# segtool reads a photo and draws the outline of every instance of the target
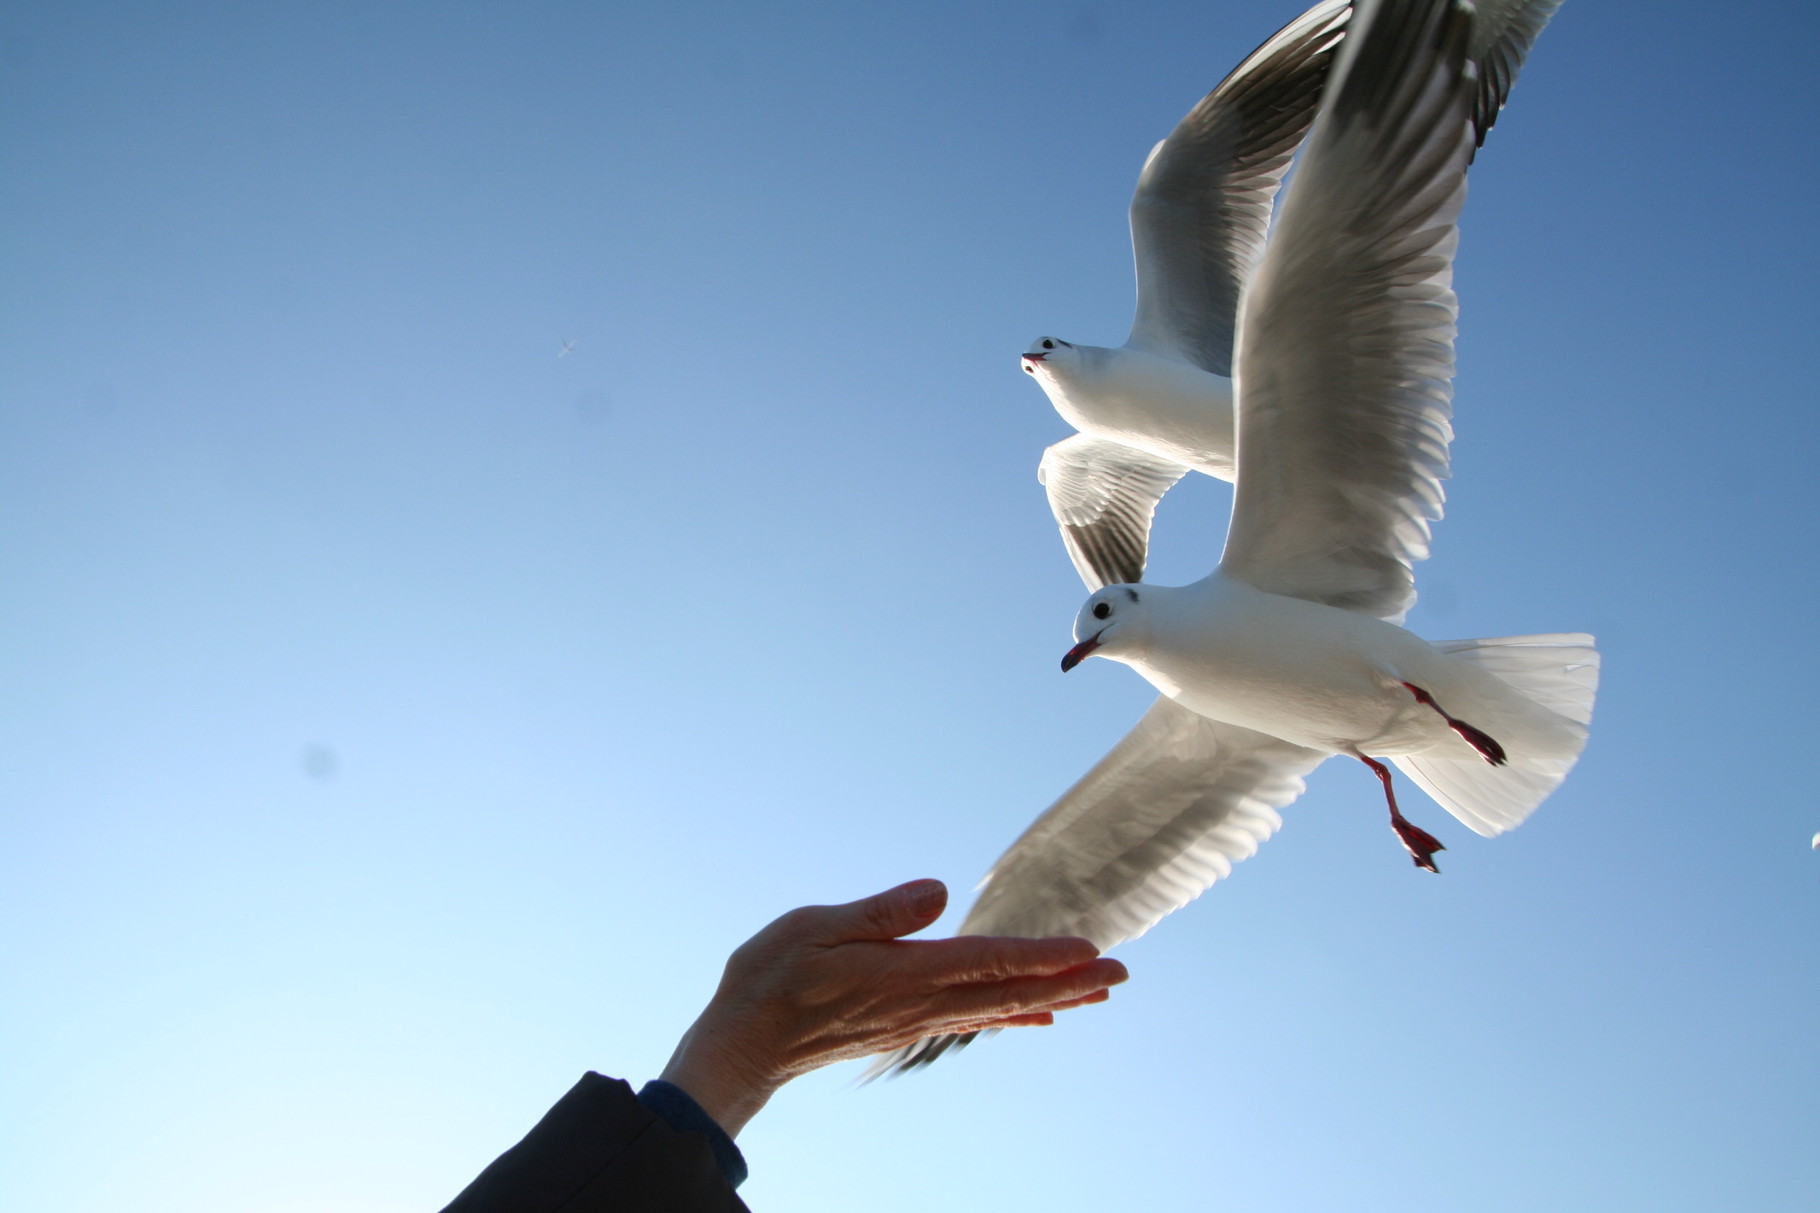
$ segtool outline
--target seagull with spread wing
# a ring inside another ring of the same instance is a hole
[[[1233,347],[1241,296],[1262,255],[1275,196],[1314,117],[1331,64],[1353,16],[1351,0],[1322,0],[1259,47],[1184,117],[1146,159],[1129,211],[1138,292],[1136,314],[1126,345],[1109,349],[1042,336],[1022,355],[1021,365],[1078,433],[1046,449],[1038,471],[1067,549],[1089,589],[1142,579],[1152,516],[1159,499],[1190,469],[1230,481],[1234,476]],[[1494,125],[1531,46],[1562,0],[1479,0],[1467,55],[1479,73],[1471,120],[1476,147]]]
[[[1257,269],[1247,278],[1235,343],[1237,450],[1233,512],[1222,562],[1207,578],[1180,588],[1119,581],[1095,590],[1079,613],[1064,672],[1092,655],[1127,663],[1162,693],[1134,729],[1016,841],[990,872],[960,934],[1082,936],[1104,949],[1139,934],[1222,878],[1275,830],[1312,769],[1336,753],[1364,762],[1381,782],[1394,832],[1416,864],[1433,871],[1440,844],[1399,812],[1387,759],[1475,832],[1490,836],[1517,826],[1563,779],[1583,749],[1597,681],[1598,656],[1588,635],[1558,634],[1428,643],[1399,626],[1414,597],[1412,565],[1425,557],[1447,474],[1456,307],[1451,278],[1456,229],[1484,91],[1475,59],[1474,9],[1464,0],[1360,0],[1333,65],[1297,176]],[[933,1037],[879,1059],[871,1074],[924,1065],[967,1036]]]

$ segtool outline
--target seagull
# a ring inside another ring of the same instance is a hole
[[[1137,282],[1137,313],[1126,345],[1109,349],[1040,336],[1021,357],[1021,365],[1078,433],[1046,449],[1038,470],[1066,548],[1089,589],[1142,579],[1151,521],[1158,500],[1191,469],[1228,481],[1234,478],[1233,343],[1243,293],[1263,250],[1274,198],[1315,113],[1333,57],[1355,15],[1351,0],[1322,0],[1255,50],[1154,147],[1143,166],[1129,212]],[[1533,42],[1561,0],[1480,0],[1467,55],[1480,71],[1471,117],[1475,148],[1492,128]]]
[[[1232,518],[1219,567],[1187,587],[1116,582],[1093,591],[1079,612],[1062,671],[1099,656],[1131,666],[1161,693],[1130,733],[1014,842],[989,873],[959,933],[1086,937],[1103,950],[1142,933],[1226,875],[1274,832],[1313,768],[1336,754],[1362,761],[1380,781],[1395,835],[1416,865],[1435,872],[1440,842],[1402,816],[1392,784],[1392,764],[1477,834],[1491,836],[1519,825],[1570,771],[1586,741],[1600,661],[1590,635],[1564,633],[1428,643],[1399,625],[1414,599],[1412,564],[1425,557],[1447,470],[1456,309],[1450,274],[1481,83],[1472,58],[1473,10],[1464,0],[1360,0],[1287,201],[1247,292],[1236,341],[1238,449]],[[920,1067],[971,1036],[935,1036],[879,1058],[867,1076]]]
[[[573,340],[566,340],[563,344],[557,356],[562,357],[573,351],[575,343]]]

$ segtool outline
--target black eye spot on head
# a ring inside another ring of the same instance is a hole
[[[1042,342],[1042,347],[1047,350],[1055,349],[1055,342],[1049,339],[1044,339]]]
[[[1139,601],[1139,594],[1133,589],[1126,587],[1125,591],[1131,602],[1136,603]]]
[[[1095,618],[1102,620],[1108,618],[1111,613],[1111,608],[1109,604],[1101,601],[1094,606],[1092,612]]]
[[[1027,363],[1022,367],[1027,373],[1034,374],[1034,367]]]

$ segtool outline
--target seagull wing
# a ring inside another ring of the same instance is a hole
[[[1477,0],[1476,22],[1468,54],[1479,70],[1479,90],[1473,113],[1475,141],[1480,147],[1499,116],[1534,41],[1552,17],[1563,0]]]
[[[1188,360],[1213,374],[1230,376],[1237,305],[1241,289],[1263,249],[1272,202],[1292,157],[1314,117],[1333,51],[1352,11],[1346,0],[1322,0],[1248,56],[1155,147],[1144,165],[1130,211],[1138,300],[1129,346]]]
[[[1250,856],[1281,824],[1278,810],[1302,794],[1305,775],[1330,755],[1201,716],[1165,697],[1159,698],[1126,737],[1024,832],[990,871],[958,934],[1039,937],[1066,935],[1088,938],[1103,950],[1138,935],[1230,873],[1233,864]],[[874,1061],[868,1076],[920,1067],[970,1036],[930,1037]]]
[[[1123,444],[1077,434],[1046,449],[1038,473],[1069,554],[1090,592],[1108,585],[1140,582],[1146,562],[1148,536],[1157,501],[1189,470],[1187,466],[1159,458]]]
[[[1138,307],[1129,345],[1186,359],[1213,373],[1230,376],[1237,307],[1242,288],[1263,250],[1272,201],[1313,116],[1338,43],[1354,8],[1347,0],[1323,0],[1263,44],[1202,100],[1150,154],[1131,205],[1131,223],[1138,282]],[[1478,67],[1481,79],[1472,117],[1476,144],[1482,144],[1507,100],[1531,46],[1562,0],[1480,0],[1468,56]]]
[[[1268,251],[1248,289],[1238,339],[1236,389],[1238,471],[1233,515],[1222,570],[1259,588],[1399,621],[1414,599],[1412,565],[1428,554],[1430,522],[1441,516],[1448,469],[1456,300],[1450,284],[1458,218],[1472,147],[1477,78],[1466,57],[1473,11],[1459,0],[1412,0],[1408,3],[1361,4]]]

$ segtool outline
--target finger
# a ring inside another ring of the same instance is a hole
[[[1046,1005],[1040,1009],[1045,1012],[1058,1012],[1081,1006],[1102,1003],[1109,999],[1111,992],[1107,989],[1099,989],[1086,995]]]
[[[1027,1013],[979,1023],[962,1029],[969,1032],[993,1030],[1001,1028],[1040,1026],[1051,1026],[1055,1018],[1050,1011]]]
[[[1041,939],[983,936],[964,936],[943,940],[917,941],[915,958],[925,978],[940,986],[1000,981],[1021,977],[1052,975],[1088,963],[1098,957],[1098,949],[1086,939],[1063,937]]]
[[[939,917],[946,905],[947,891],[940,880],[925,879],[906,883],[880,893],[842,905],[815,908],[818,913],[811,942],[828,945],[865,940],[892,940],[924,928]]]
[[[1119,961],[1102,958],[1055,975],[1019,978],[998,982],[954,986],[940,993],[932,1009],[939,1016],[957,1018],[1013,1015],[1044,1010],[1061,1003],[1087,998],[1127,979],[1128,973]]]

